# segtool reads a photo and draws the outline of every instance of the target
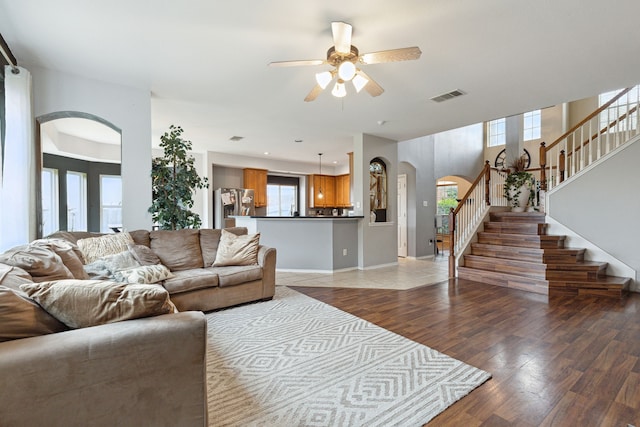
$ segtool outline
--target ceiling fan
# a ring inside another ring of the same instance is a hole
[[[363,88],[372,96],[378,96],[385,92],[383,88],[361,69],[357,66],[361,64],[371,64],[419,59],[422,51],[417,47],[408,47],[361,54],[355,46],[351,45],[352,31],[352,25],[342,22],[332,22],[331,25],[334,44],[327,52],[327,60],[300,60],[271,62],[269,66],[277,67],[296,66],[307,66],[328,64],[334,67],[331,71],[325,71],[316,74],[316,85],[309,93],[303,101],[309,102],[314,100],[331,82],[336,81],[331,93],[338,98],[346,96],[346,82],[351,81],[358,94]]]

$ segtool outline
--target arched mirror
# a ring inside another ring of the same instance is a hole
[[[38,205],[38,237],[46,236],[58,230],[75,231],[109,232],[120,231],[122,224],[121,143],[121,130],[102,118],[87,113],[75,112],[59,112],[37,117],[37,137],[40,153],[37,157],[40,166]]]
[[[370,161],[369,171],[370,175],[369,187],[370,203],[370,222],[387,222],[387,177],[386,164],[381,158],[375,158]]]

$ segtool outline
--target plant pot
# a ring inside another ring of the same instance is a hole
[[[525,184],[518,189],[512,188],[510,190],[511,197],[513,201],[511,209],[512,212],[523,212],[527,209],[530,194],[531,190]]]

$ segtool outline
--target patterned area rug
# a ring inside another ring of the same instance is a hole
[[[274,300],[207,314],[209,331],[208,350],[208,380],[209,426],[421,426],[490,378],[490,374],[285,287],[277,286]]]

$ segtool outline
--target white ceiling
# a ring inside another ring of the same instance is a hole
[[[31,64],[109,82],[146,89],[151,92],[153,137],[155,145],[171,124],[181,125],[196,149],[259,157],[266,151],[274,158],[316,163],[318,152],[324,152],[326,161],[346,161],[345,153],[352,150],[352,135],[364,132],[396,140],[408,139],[581,98],[640,82],[640,3],[636,0],[396,0],[307,1],[293,0],[217,0],[0,0],[0,31],[20,63],[27,68]],[[362,66],[387,91],[374,99],[364,92],[340,100],[325,92],[310,104],[302,101],[314,85],[314,73],[327,67],[268,68],[269,61],[324,58],[332,43],[330,23],[339,20],[353,24],[353,43],[362,53],[418,45],[423,53],[420,60]],[[456,89],[461,89],[468,95],[437,104],[428,98]],[[230,142],[231,136],[244,136],[241,142]]]

